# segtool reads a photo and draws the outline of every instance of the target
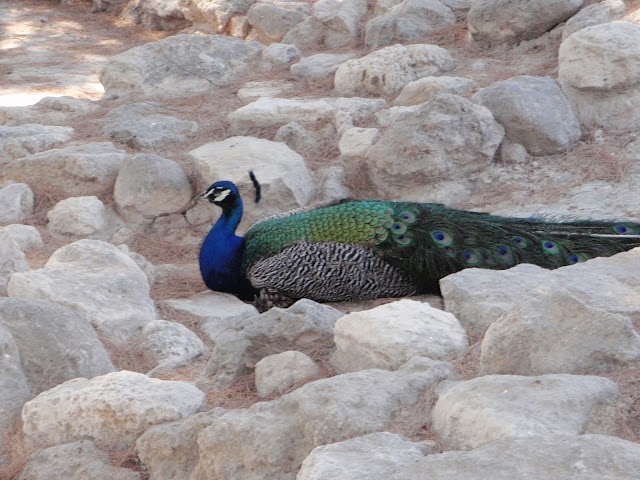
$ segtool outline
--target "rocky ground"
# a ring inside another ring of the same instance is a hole
[[[6,0],[0,4],[0,347],[0,478],[183,479],[367,479],[462,478],[633,479],[640,467],[640,303],[640,250],[550,271],[524,264],[506,271],[467,270],[441,280],[442,296],[331,305],[302,300],[289,308],[262,313],[231,296],[206,291],[196,265],[198,246],[218,212],[206,204],[187,209],[191,197],[214,180],[230,179],[239,185],[247,205],[243,227],[268,214],[348,197],[410,199],[510,215],[640,219],[640,138],[640,1],[411,0],[286,2],[130,0],[57,2]],[[253,206],[248,170],[254,170],[263,186],[263,202]]]

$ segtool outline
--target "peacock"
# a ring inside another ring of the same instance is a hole
[[[506,269],[520,263],[532,263],[550,269],[582,262],[595,257],[608,256],[640,246],[640,223],[578,220],[574,221],[554,221],[530,218],[512,218],[450,208],[440,204],[375,200],[344,201],[316,208],[277,215],[256,222],[242,238],[235,233],[243,214],[243,203],[237,186],[229,181],[217,181],[199,196],[222,208],[222,213],[202,243],[199,258],[201,274],[208,289],[234,294],[242,299],[254,300],[261,311],[274,306],[286,306],[303,297],[320,302],[354,301],[388,297],[401,297],[421,293],[439,293],[439,279],[466,268]],[[258,201],[260,194],[259,185],[252,174]]]

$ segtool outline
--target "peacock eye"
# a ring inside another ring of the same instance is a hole
[[[212,193],[214,202],[220,202],[227,198],[231,192],[231,190],[229,189],[215,188]]]

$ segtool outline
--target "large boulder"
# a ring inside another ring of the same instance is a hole
[[[210,31],[217,33],[223,33],[229,26],[234,17],[246,13],[249,8],[257,0],[182,0],[180,3],[183,15],[195,24],[202,24],[207,26]]]
[[[12,160],[24,157],[54,148],[58,147],[71,139],[75,133],[75,129],[64,126],[47,126],[39,124],[23,124],[18,126],[0,126],[0,165]]]
[[[129,256],[110,244],[95,240],[80,240],[57,250],[51,256],[43,268],[26,272],[19,272],[12,275],[8,287],[9,296],[27,299],[47,299],[71,308],[90,320],[94,327],[108,340],[122,347],[139,333],[145,324],[156,318],[154,303],[149,296],[149,285],[146,275]]]
[[[142,374],[126,371],[120,371],[91,379],[79,378],[71,380],[40,394],[25,404],[22,410],[23,431],[29,443],[42,447],[85,439],[106,442],[117,448],[125,448],[133,443],[139,434],[152,425],[183,418],[198,411],[204,400],[205,394],[192,385],[184,382],[153,379]]]
[[[27,378],[22,369],[20,355],[18,347],[10,331],[0,323],[0,351],[3,353],[0,356],[0,435],[4,438],[14,424],[22,406],[31,396],[31,389]],[[8,445],[0,444],[0,459],[2,458]]]
[[[627,129],[640,127],[640,25],[626,22],[611,22],[581,29],[564,40],[560,46],[558,80],[576,112],[581,122],[591,127],[602,127],[612,129]]]
[[[296,478],[298,480],[387,480],[392,473],[402,468],[407,467],[426,456],[427,452],[424,442],[412,442],[402,436],[388,432],[377,432],[328,445],[318,446],[306,457]]]
[[[342,373],[370,368],[395,369],[414,356],[421,356],[441,360],[453,357],[462,352],[468,345],[466,334],[454,316],[432,307],[428,304],[408,299],[404,299],[366,310],[349,313],[338,320],[334,329],[336,350],[330,362],[338,372]]]
[[[48,230],[54,238],[65,240],[78,240],[84,238],[88,238],[107,241],[122,227],[122,223],[111,206],[104,204],[97,196],[86,196],[82,197],[72,197],[59,201],[47,214]]]
[[[623,16],[627,11],[623,0],[604,0],[591,5],[586,6],[568,20],[565,25],[562,31],[562,39],[563,41],[572,34],[581,29],[591,26],[607,23],[619,17]]]
[[[114,368],[106,351],[87,319],[70,309],[49,301],[39,300],[27,300],[15,298],[2,298],[0,302],[0,324],[10,332],[20,352],[20,360],[23,371],[33,392],[37,393],[76,377],[84,377],[89,378],[111,372]]]
[[[121,166],[116,179],[114,190],[114,200],[120,214],[125,218],[131,221],[140,221],[142,217],[178,212],[188,204],[192,196],[192,188],[184,169],[177,163],[169,159],[153,154],[139,154],[125,160]]]
[[[429,455],[398,471],[385,477],[385,480],[448,480],[455,478],[457,480],[512,480],[516,478],[533,478],[549,480],[635,480],[640,466],[640,448],[638,444],[615,437],[600,435],[546,435],[538,437],[512,437],[490,443],[469,451],[451,451],[436,455]]]
[[[256,3],[249,8],[247,15],[248,22],[253,27],[258,39],[265,43],[280,42],[288,31],[308,17],[308,14],[298,10],[286,7],[287,2],[280,5],[267,3]]]
[[[528,40],[538,37],[569,18],[581,9],[584,4],[584,0],[538,0],[534,2],[526,0],[476,0],[471,5],[467,19],[469,31],[473,39],[493,43],[505,43],[516,44],[524,40]]]
[[[412,45],[396,45],[380,49],[360,58],[347,61],[341,65],[336,72],[334,80],[335,89],[338,94],[345,96],[368,95],[392,95],[398,93],[409,83],[423,77],[439,74],[452,70],[455,66],[455,62],[449,53],[444,49],[435,45],[419,44]]]
[[[186,140],[196,134],[198,127],[196,122],[185,120],[162,113],[158,107],[144,103],[131,103],[112,109],[104,118],[104,126],[101,130],[101,134],[109,137],[115,141],[139,150],[146,149],[157,149]]]
[[[574,435],[589,433],[616,435],[620,430],[616,404],[619,398],[618,385],[609,379],[593,376],[555,375],[531,376],[489,375],[456,384],[441,394],[432,411],[432,428],[447,448],[454,450],[469,450],[493,441],[513,436]]]
[[[211,35],[180,34],[133,48],[112,57],[101,73],[100,80],[104,86],[106,96],[111,97],[131,96],[142,97],[187,97],[204,94],[211,94],[212,89],[228,85],[242,78],[260,58],[262,46],[255,42],[246,42],[229,36]]]
[[[70,120],[76,117],[96,111],[102,108],[96,102],[86,99],[79,99],[69,96],[63,96],[59,97],[44,97],[34,105],[13,107],[0,107],[0,125],[13,126],[28,124],[38,124],[52,126],[65,126],[69,124]]]
[[[595,259],[550,271],[531,264],[521,264],[508,270],[500,271],[481,269],[467,269],[441,279],[440,285],[446,309],[455,315],[468,332],[482,336],[486,329],[503,314],[541,294],[549,296],[555,290],[567,291],[571,296],[588,305],[604,312],[623,315],[636,321],[640,320],[640,299],[636,294],[640,284],[638,277],[633,272],[640,267],[640,248],[610,257]]]
[[[111,189],[115,182],[120,165],[128,155],[125,151],[115,148],[112,143],[104,142],[95,143],[79,144],[57,149],[53,149],[13,161],[6,165],[3,172],[5,177],[18,181],[27,182],[38,187],[36,191],[45,191],[50,194],[63,197],[100,194]]]
[[[548,77],[521,76],[495,83],[476,92],[470,100],[489,108],[496,120],[505,127],[506,136],[511,142],[521,144],[533,155],[548,155],[562,152],[570,148],[580,139],[581,133],[580,125],[568,100],[563,93],[556,81]]]
[[[294,44],[304,50],[316,49],[320,44],[329,49],[355,46],[358,42],[361,26],[367,13],[367,2],[363,0],[319,0],[313,3],[312,15],[291,29],[284,37],[283,42]]]
[[[640,336],[634,329],[630,317],[610,313],[584,303],[568,290],[558,289],[539,293],[528,302],[519,303],[511,308],[487,329],[482,344],[480,363],[482,374],[504,373],[526,375],[537,375],[549,373],[564,373],[607,372],[640,360]]]
[[[34,195],[29,185],[22,183],[8,183],[0,187],[0,223],[15,223],[24,220],[33,214],[34,202]]]
[[[488,109],[456,95],[441,94],[429,102],[418,106],[414,111],[406,114],[387,128],[375,145],[368,150],[364,160],[358,165],[367,172],[378,192],[389,197],[425,201],[434,201],[425,185],[446,180],[464,179],[490,165],[504,135],[504,128],[497,123]]]
[[[98,449],[94,442],[87,440],[62,444],[34,452],[29,456],[21,473],[17,480],[48,480],[54,478],[80,480],[140,480],[140,474],[132,470],[111,465],[109,453]]]
[[[367,23],[365,34],[365,45],[372,48],[376,48],[397,43],[405,43],[423,38],[437,29],[455,24],[456,19],[452,10],[438,0],[404,0],[391,8],[382,15],[375,17]]]

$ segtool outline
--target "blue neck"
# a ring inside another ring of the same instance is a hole
[[[242,259],[244,251],[244,239],[236,235],[235,231],[242,217],[243,211],[242,201],[239,199],[229,207],[224,208],[222,214],[208,234],[202,244],[199,259],[201,274],[208,288],[212,290],[235,294],[243,298],[251,298],[252,290],[248,282],[242,273]]]

